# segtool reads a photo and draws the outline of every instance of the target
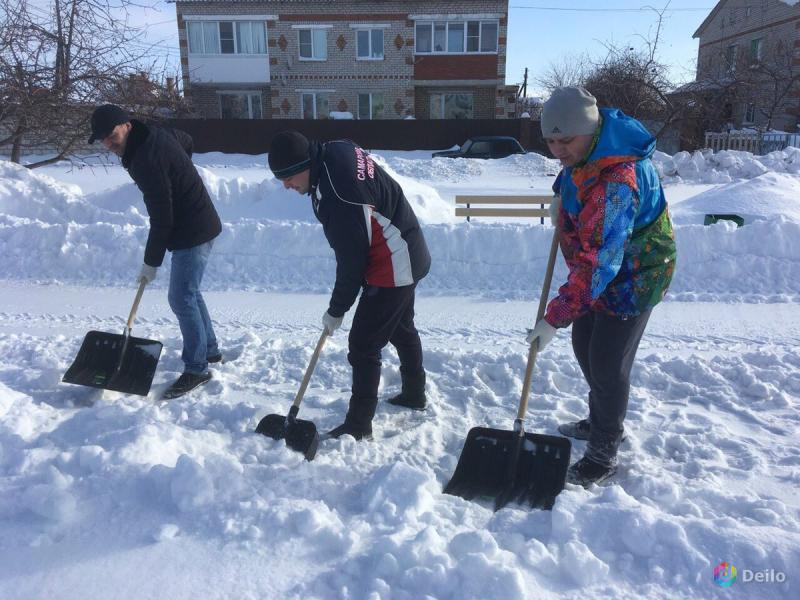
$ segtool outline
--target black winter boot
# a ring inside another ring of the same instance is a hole
[[[327,437],[332,438],[337,438],[345,434],[350,435],[357,440],[367,439],[372,440],[372,422],[375,412],[377,404],[377,398],[359,398],[351,395],[348,411],[343,424],[328,432]]]
[[[586,487],[593,483],[601,483],[615,474],[616,470],[616,466],[606,466],[585,457],[584,457],[568,468],[566,481],[569,483],[579,485]]]
[[[346,422],[330,431],[326,434],[328,438],[338,438],[344,435],[350,435],[358,441],[365,440],[369,441],[373,439],[371,426],[367,429],[358,428],[352,424],[345,421]]]
[[[426,409],[427,401],[425,391],[426,375],[424,370],[419,374],[415,376],[410,376],[406,375],[401,366],[402,389],[401,393],[387,400],[387,402],[393,405],[409,408],[413,410],[422,411]]]
[[[589,440],[591,431],[591,426],[588,419],[582,419],[575,422],[564,423],[558,426],[557,429],[559,433],[567,437],[579,440]],[[623,442],[627,440],[627,436],[623,429],[623,433],[621,439]]]
[[[207,372],[203,374],[194,374],[185,372],[162,394],[162,399],[173,399],[182,396],[195,388],[208,382],[212,377],[211,373]]]

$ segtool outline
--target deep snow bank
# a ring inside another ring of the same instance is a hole
[[[83,197],[78,189],[7,162],[0,162],[0,272],[2,278],[116,285],[130,285],[138,270],[148,229],[147,218],[138,189],[131,183]],[[677,223],[696,223],[706,204],[724,197],[757,213],[763,220],[738,229],[728,222],[709,227],[689,224],[675,228],[680,260],[671,291],[688,300],[692,295],[725,294],[770,297],[796,294],[800,271],[800,247],[794,242],[800,233],[800,210],[789,206],[799,186],[795,177],[772,173],[712,191],[704,203],[702,195],[679,204]],[[334,258],[306,199],[284,189],[272,178],[254,182],[237,177],[226,179],[201,166],[200,171],[225,223],[224,233],[218,238],[206,280],[209,289],[253,289],[299,291],[325,291],[334,282]],[[424,293],[465,293],[504,297],[530,296],[541,286],[552,229],[548,226],[494,223],[441,222],[451,220],[452,210],[431,186],[409,179],[402,182],[423,223],[433,259],[432,271],[423,286]],[[559,261],[556,283],[564,276],[563,264]],[[165,285],[167,278],[162,271],[155,285]],[[763,205],[774,206],[771,219]]]

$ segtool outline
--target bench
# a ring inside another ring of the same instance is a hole
[[[467,195],[456,195],[455,200],[455,217],[466,217],[467,221],[472,217],[538,217],[543,225],[545,217],[549,218],[549,205],[552,199],[552,195],[531,195],[499,196]]]

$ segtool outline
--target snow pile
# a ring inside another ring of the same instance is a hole
[[[799,306],[800,222],[787,203],[797,194],[796,176],[781,170],[718,186],[682,182],[667,189],[677,219],[678,265],[668,300],[654,310],[634,366],[619,472],[607,485],[585,489],[568,485],[549,512],[511,505],[495,514],[487,501],[443,495],[471,426],[511,427],[527,364],[524,328],[532,325],[553,229],[537,224],[437,221],[441,205],[463,189],[526,191],[548,187],[553,178],[535,155],[469,164],[432,161],[419,153],[381,155],[423,215],[434,267],[420,287],[415,315],[426,353],[428,410],[417,414],[384,402],[402,387],[397,354],[385,349],[373,443],[323,439],[314,462],[253,431],[264,414],[286,414],[312,353],[335,272],[332,254],[305,198],[286,191],[265,172],[263,157],[197,156],[196,161],[226,224],[209,266],[205,296],[228,362],[212,366],[213,380],[189,395],[166,402],[156,400],[182,370],[181,336],[163,290],[148,289],[137,316],[134,333],[165,344],[149,398],[141,398],[60,383],[87,330],[121,332],[131,301],[148,225],[140,195],[121,168],[73,170],[54,165],[41,174],[0,162],[0,488],[0,598],[17,599],[261,598],[480,599],[722,598],[731,593],[714,583],[713,568],[725,560],[739,568],[741,597],[787,600],[799,597],[794,569],[800,562],[800,447]],[[569,331],[560,331],[537,359],[526,426],[532,432],[554,434],[559,423],[586,417],[588,389],[573,355]],[[299,412],[323,433],[342,422],[351,392],[347,334],[353,315],[348,313],[342,329],[327,341]],[[728,221],[704,228],[697,220],[710,206],[744,211],[753,221],[740,229]],[[783,572],[786,581],[745,583],[743,570]],[[572,460],[582,455],[586,443],[573,441]],[[566,276],[560,260],[554,286]]]
[[[701,193],[677,205],[672,211],[673,220],[677,224],[703,223],[704,214],[734,214],[744,218],[745,223],[750,223],[756,220],[774,220],[782,218],[800,223],[800,178],[782,173],[767,172],[750,179],[734,181]],[[776,223],[774,227],[779,228],[780,224]]]
[[[710,150],[699,150],[692,153],[683,151],[672,156],[656,151],[653,157],[654,164],[665,183],[674,183],[685,181],[704,183],[728,183],[736,179],[747,179],[759,176],[769,171],[794,174],[800,173],[800,148],[788,147],[784,150],[775,151],[763,156],[756,156],[746,151],[725,150],[715,153]]]
[[[0,262],[0,277],[109,285],[128,285],[137,272],[149,226],[139,190],[131,182],[83,196],[54,180],[9,163],[0,163],[5,175],[0,181],[0,252],[8,259]],[[724,186],[681,202],[673,210],[677,224],[678,265],[671,291],[686,299],[706,294],[733,294],[766,297],[795,294],[800,276],[800,245],[795,244],[800,228],[800,185],[793,175],[770,173],[753,179]],[[333,283],[335,260],[307,199],[283,188],[273,177],[252,181],[242,176],[227,178],[218,169],[198,168],[226,226],[217,240],[205,281],[208,288],[324,292]],[[529,297],[542,283],[552,231],[549,226],[454,220],[452,210],[432,186],[392,172],[400,181],[425,226],[425,235],[433,259],[432,268],[421,289],[430,294],[476,294],[492,297]],[[737,230],[731,223],[701,227],[704,213],[743,213],[752,224]],[[494,167],[502,173],[513,166],[514,160]],[[564,263],[559,260],[556,276],[565,277]],[[168,278],[164,273],[154,285],[165,286]]]

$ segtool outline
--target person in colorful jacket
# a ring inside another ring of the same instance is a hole
[[[268,159],[270,169],[286,188],[311,196],[313,210],[336,257],[336,277],[328,308],[322,316],[322,324],[330,335],[340,327],[344,316],[361,293],[350,330],[348,359],[352,367],[352,393],[344,423],[327,433],[330,438],[348,434],[358,440],[371,438],[381,369],[381,350],[389,343],[395,346],[400,360],[402,391],[390,403],[418,410],[426,408],[425,381],[421,341],[414,323],[415,289],[417,284],[429,271],[431,259],[420,225],[400,186],[362,149],[351,141],[310,142],[298,131],[286,131],[276,135],[271,142]]]
[[[631,366],[653,307],[663,299],[674,272],[676,252],[673,231],[663,190],[651,158],[657,142],[640,122],[617,109],[598,109],[595,97],[581,87],[557,88],[544,105],[541,120],[542,133],[550,151],[564,166],[553,187],[556,196],[550,210],[557,224],[560,246],[569,270],[568,278],[548,305],[545,315],[525,339],[543,349],[558,329],[572,325],[572,348],[589,387],[589,418],[559,426],[562,435],[588,441],[584,456],[569,468],[567,481],[585,486],[608,478],[615,472],[629,396]]]

